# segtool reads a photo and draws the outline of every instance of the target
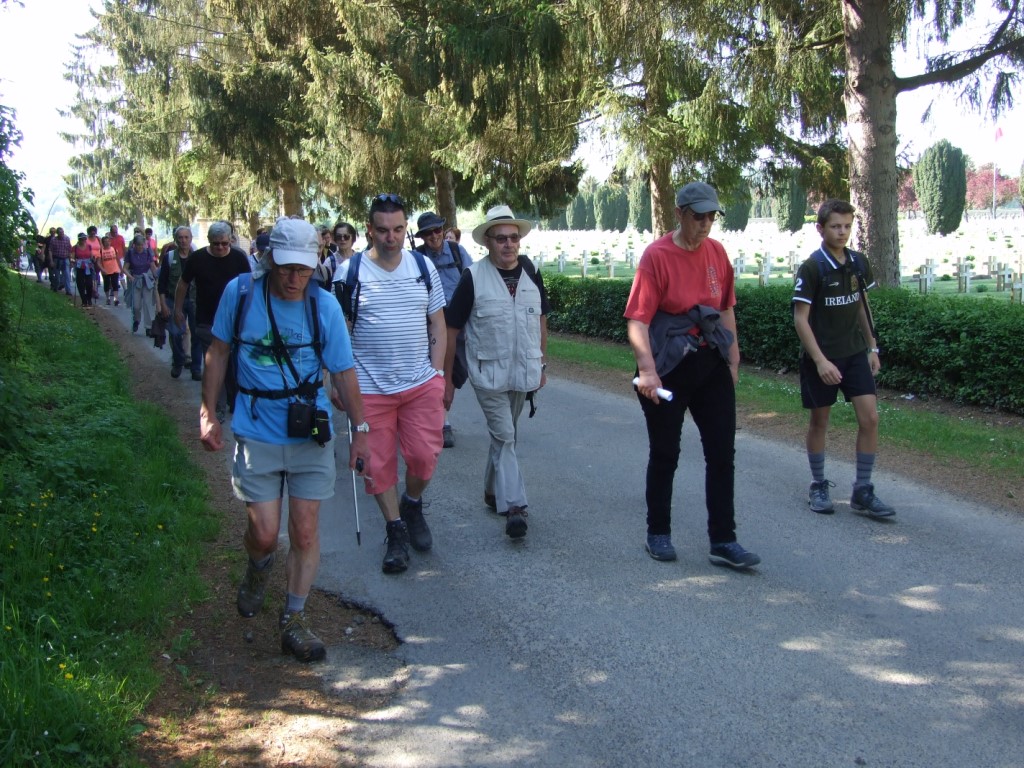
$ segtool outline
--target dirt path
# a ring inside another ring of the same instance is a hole
[[[356,766],[359,760],[345,749],[343,735],[351,722],[385,703],[378,698],[340,698],[326,693],[316,665],[304,666],[281,654],[271,606],[283,592],[284,568],[277,568],[268,595],[268,609],[252,621],[240,618],[234,608],[234,591],[244,563],[240,544],[245,510],[232,494],[224,455],[206,453],[197,440],[197,417],[193,400],[195,383],[169,377],[169,364],[157,360],[142,346],[149,340],[131,336],[112,313],[101,309],[89,314],[118,349],[134,376],[137,397],[162,405],[174,419],[191,457],[208,475],[212,508],[225,512],[219,540],[205,546],[203,572],[210,598],[196,605],[168,631],[164,651],[153,662],[165,671],[162,687],[147,709],[137,756],[149,766],[190,765],[247,766],[257,765]],[[885,468],[958,495],[998,507],[1023,511],[1019,479],[988,476],[944,462],[940,467],[927,456],[906,452],[884,458]],[[397,641],[386,622],[336,596],[314,591],[306,608],[327,646],[348,642],[384,652],[394,648]],[[801,444],[805,426],[771,414],[740,412],[741,428],[769,438]],[[629,391],[625,376],[553,361],[549,369],[553,375],[618,392]],[[971,409],[954,409],[959,415],[1001,426],[1024,427],[1024,420]],[[917,404],[905,407],[952,408],[941,404]]]

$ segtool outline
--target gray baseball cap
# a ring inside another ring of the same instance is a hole
[[[716,211],[724,215],[724,211],[719,202],[716,191],[711,185],[701,182],[691,182],[683,187],[677,192],[676,205],[681,208],[689,208],[695,213],[701,214]]]

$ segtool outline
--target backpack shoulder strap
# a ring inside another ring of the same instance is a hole
[[[447,240],[446,243],[452,256],[454,263],[458,272],[461,274],[465,269],[461,253],[461,249],[458,244]]]
[[[362,258],[364,252],[360,251],[353,254],[349,261],[346,277],[342,289],[342,308],[346,318],[352,323],[353,331],[358,312],[359,285],[358,274]]]
[[[421,277],[426,287],[429,297],[429,294],[432,289],[432,284],[428,268],[426,264],[426,258],[421,252],[414,250],[412,252],[417,263]]]
[[[238,275],[238,286],[239,298],[235,313],[234,334],[233,342],[236,347],[240,344],[242,326],[252,301],[253,292],[252,289],[252,273],[242,273]]]

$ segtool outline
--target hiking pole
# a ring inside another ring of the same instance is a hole
[[[361,546],[361,534],[357,496],[356,483],[356,469],[351,469],[352,483],[353,503],[356,528],[357,546]],[[346,412],[346,422],[350,452],[351,454],[352,446],[352,437],[351,420]],[[357,460],[357,466],[361,465],[361,460]]]

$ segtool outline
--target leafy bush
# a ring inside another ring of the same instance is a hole
[[[994,407],[1024,415],[1024,332],[1024,306],[952,296],[914,294],[897,288],[871,292],[871,304],[881,345],[883,367],[877,381],[884,386],[970,404]],[[766,287],[738,286],[736,312],[743,362],[775,370],[797,368],[800,347],[793,326],[791,303],[792,288],[786,283]],[[626,323],[622,315],[631,285],[626,280],[580,280],[556,274],[544,275],[552,308],[549,329],[626,342]]]

